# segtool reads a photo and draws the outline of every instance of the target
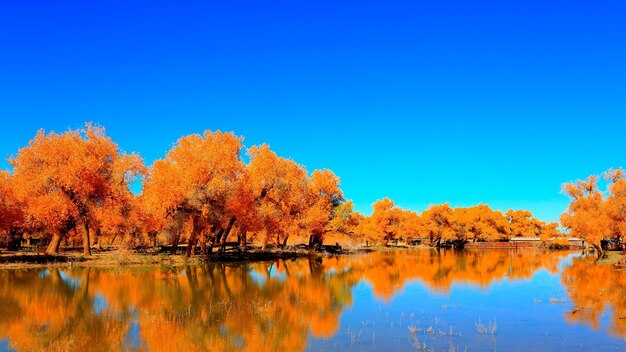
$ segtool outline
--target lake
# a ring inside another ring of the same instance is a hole
[[[607,266],[598,266],[577,252],[542,252],[531,250],[467,250],[462,252],[427,250],[396,250],[349,256],[311,259],[307,258],[250,263],[211,263],[199,266],[175,267],[164,266],[109,268],[49,268],[18,270],[0,270],[0,351],[97,351],[129,350],[172,351],[531,351],[626,351],[626,273]]]

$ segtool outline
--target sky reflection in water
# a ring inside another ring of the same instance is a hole
[[[454,251],[400,251],[334,258],[306,259],[244,264],[211,264],[187,267],[137,267],[118,269],[84,268],[66,269],[0,270],[0,350],[82,350],[219,351],[230,350],[271,351],[286,350],[407,351],[418,345],[436,351],[449,351],[451,346],[461,351],[507,350],[534,351],[575,350],[625,350],[626,344],[626,274],[605,266],[596,266],[576,253],[496,250],[455,252]],[[487,331],[493,326],[496,333],[479,333],[481,323]]]

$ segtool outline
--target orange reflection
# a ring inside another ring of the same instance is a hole
[[[543,252],[532,250],[503,250],[491,249],[482,251],[468,251],[456,252],[451,250],[447,251],[398,251],[373,253],[352,263],[351,267],[360,269],[363,274],[363,278],[372,284],[374,293],[378,298],[388,301],[399,291],[403,288],[407,280],[414,280],[418,279],[426,284],[431,290],[448,293],[453,283],[467,283],[483,287],[487,287],[495,281],[501,280],[505,277],[512,279],[528,279],[539,269],[544,268],[553,273],[557,273],[559,261],[568,253],[564,252]]]
[[[595,264],[590,258],[575,258],[571,267],[565,268],[562,274],[562,281],[568,292],[574,307],[572,311],[567,314],[566,318],[569,322],[588,324],[597,330],[600,326],[600,318],[606,310],[611,311],[611,321],[608,329],[612,335],[626,337],[626,272],[615,270],[613,266]]]
[[[90,268],[0,271],[0,340],[8,338],[10,347],[18,351],[43,350],[64,350],[73,351],[98,350],[207,351],[249,350],[262,351],[299,351],[307,349],[307,337],[329,338],[338,333],[342,311],[353,303],[352,290],[362,280],[370,282],[377,298],[389,300],[411,279],[421,280],[433,290],[448,292],[453,283],[462,282],[486,286],[507,276],[513,279],[528,278],[541,267],[556,273],[559,259],[566,254],[499,250],[457,252],[428,250],[381,252],[366,255],[311,259],[281,260],[273,262],[230,264],[211,264],[183,267],[134,267],[119,269],[100,269]]]

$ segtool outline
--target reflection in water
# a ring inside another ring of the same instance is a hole
[[[449,293],[456,282],[487,288],[498,280],[529,280],[541,267],[556,274],[564,254],[492,250],[459,252],[447,251],[398,251],[355,256],[239,264],[207,264],[203,266],[106,269],[86,268],[0,271],[0,341],[9,340],[6,344],[16,351],[49,350],[91,351],[95,350],[206,351],[244,350],[267,351],[297,351],[307,349],[311,339],[332,339],[339,335],[341,313],[353,305],[353,291],[362,281],[369,285],[375,298],[382,302],[392,301],[409,280],[421,282],[432,292]],[[569,314],[568,319],[589,322],[597,327],[599,314],[607,304],[624,313],[626,276],[574,259],[573,267],[565,269],[563,281],[576,306],[584,308]],[[625,335],[625,322],[615,315],[613,332]]]
[[[92,350],[96,345],[98,350],[147,349],[152,351],[193,350],[229,350],[253,347],[257,350],[269,351],[286,350],[304,350],[308,331],[317,337],[330,337],[336,329],[339,315],[343,307],[351,303],[351,288],[359,278],[349,270],[331,273],[322,262],[311,259],[263,264],[234,265],[212,264],[200,267],[113,270],[77,269],[70,271],[51,269],[44,275],[31,271],[2,271],[0,281],[1,313],[0,330],[10,341],[10,346],[17,350]]]
[[[586,323],[596,329],[600,328],[600,319],[604,312],[610,309],[611,321],[608,329],[613,335],[626,337],[626,271],[616,271],[612,266],[602,265],[595,265],[590,258],[575,258],[571,267],[565,268],[561,276],[563,283],[567,289],[574,308],[566,316],[568,321],[578,323]]]
[[[349,267],[357,268],[364,279],[372,284],[374,293],[377,297],[386,301],[392,299],[395,293],[401,289],[407,280],[418,279],[422,281],[433,290],[447,292],[453,283],[467,283],[487,287],[496,280],[500,280],[507,276],[512,279],[526,279],[531,277],[534,272],[543,267],[554,273],[558,272],[558,266],[561,255],[549,252],[527,251],[493,250],[483,251],[436,251],[399,251],[380,253],[374,253],[365,258],[347,259]]]

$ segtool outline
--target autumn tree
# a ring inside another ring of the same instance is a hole
[[[345,201],[343,193],[339,187],[340,179],[331,171],[327,169],[314,171],[307,183],[308,193],[305,201],[309,206],[305,213],[305,227],[310,234],[309,246],[314,247],[323,243],[324,236],[329,232],[335,230],[341,230],[343,225],[349,221],[349,214],[346,213],[347,208],[339,208]]]
[[[182,224],[187,221],[191,221],[191,231],[188,238],[187,257],[193,252],[199,236],[203,231],[211,231],[214,238],[228,235],[235,220],[234,216],[228,212],[228,205],[234,195],[234,183],[243,171],[244,165],[240,157],[243,139],[231,133],[215,132],[206,130],[202,135],[194,134],[180,138],[176,144],[167,154],[165,158],[155,162],[146,180],[144,187],[145,201],[149,203],[148,207],[156,209],[163,217],[175,220],[177,226],[172,237],[172,254],[176,251],[181,236]]]
[[[624,177],[624,171],[621,169],[612,170],[605,172],[604,176],[609,182],[608,188],[609,194],[606,200],[606,208],[610,223],[610,237],[614,239],[617,243],[623,242],[624,236],[626,233],[626,180]]]
[[[561,221],[562,225],[570,230],[570,234],[581,238],[591,244],[596,250],[599,256],[603,256],[603,250],[601,245],[601,241],[610,235],[610,227],[611,223],[606,203],[602,193],[598,188],[596,176],[590,176],[585,180],[581,180],[571,183],[564,184],[562,190],[565,194],[572,198],[567,210],[561,216]]]
[[[561,215],[561,224],[568,229],[573,236],[577,236],[588,242],[596,249],[599,256],[603,255],[602,241],[612,239],[618,243],[622,241],[626,228],[626,182],[622,169],[611,169],[604,173],[604,177],[608,182],[607,193],[598,188],[598,176],[591,176],[584,180],[564,184],[562,189],[572,200],[566,212]]]
[[[148,238],[152,246],[157,246],[157,237],[159,233],[161,233],[167,224],[167,220],[161,210],[160,204],[155,204],[150,198],[145,196],[145,192],[135,197],[134,201],[136,214],[139,219],[143,232]]]
[[[272,241],[284,248],[289,238],[294,236],[308,241],[311,247],[321,244],[326,233],[337,230],[340,225],[342,213],[334,211],[344,202],[342,191],[339,187],[339,178],[329,170],[315,170],[309,177],[306,168],[292,160],[280,157],[266,145],[249,147],[250,162],[245,169],[242,187],[245,191],[235,204],[242,204],[235,213],[244,213],[247,221],[237,221],[237,227],[262,233],[264,249]],[[241,231],[240,238],[245,235],[246,231]]]
[[[422,220],[423,218],[421,232],[428,238],[431,245],[435,246],[439,246],[442,242],[460,239],[464,241],[464,238],[459,238],[458,235],[463,233],[457,231],[458,229],[455,223],[457,218],[454,215],[454,210],[446,203],[439,205],[431,205],[421,214]]]
[[[0,170],[0,244],[4,243],[9,249],[14,249],[19,241],[18,232],[24,225],[23,205],[18,200],[15,194],[11,180],[11,175],[6,171]]]
[[[394,241],[398,239],[402,231],[403,210],[395,205],[394,201],[388,198],[384,198],[372,204],[373,211],[371,215],[362,220],[359,226],[359,231],[365,236],[368,241],[388,245],[390,241]]]
[[[541,231],[541,225],[532,215],[531,211],[521,210],[507,210],[506,215],[510,225],[510,231],[511,237],[535,237],[539,235]]]
[[[308,184],[306,169],[292,160],[280,157],[265,144],[258,147],[252,147],[247,151],[251,159],[246,169],[246,173],[251,193],[255,198],[254,208],[256,212],[255,226],[257,231],[263,234],[262,240],[264,250],[272,240],[278,245],[284,246],[291,234],[304,235],[302,217],[309,204],[307,204]]]
[[[495,211],[485,204],[479,204],[479,205],[468,208],[467,221],[469,225],[468,234],[469,232],[469,239],[475,242],[478,241],[495,241],[508,239],[510,235],[509,222],[503,213],[499,211]]]
[[[350,200],[336,206],[333,211],[331,218],[325,228],[327,232],[342,235],[346,235],[351,237],[355,237],[355,229],[363,218],[362,214],[354,211],[354,203]]]
[[[61,240],[78,224],[82,225],[84,255],[90,255],[90,229],[95,209],[99,207],[109,198],[115,197],[121,189],[126,189],[137,177],[141,171],[142,161],[138,155],[122,153],[118,147],[105,133],[104,128],[87,123],[84,129],[72,130],[60,134],[52,132],[48,134],[41,131],[9,161],[13,167],[16,193],[18,199],[26,203],[25,212],[29,221],[51,233],[53,238],[47,249],[47,253],[57,253]]]
[[[102,240],[108,240],[109,245],[113,244],[118,238],[128,245],[132,245],[142,241],[141,234],[148,231],[144,231],[144,219],[139,208],[137,198],[129,190],[128,194],[124,195],[119,198],[110,199],[102,203],[102,206],[97,209],[95,220],[95,232],[94,245],[100,246]]]

